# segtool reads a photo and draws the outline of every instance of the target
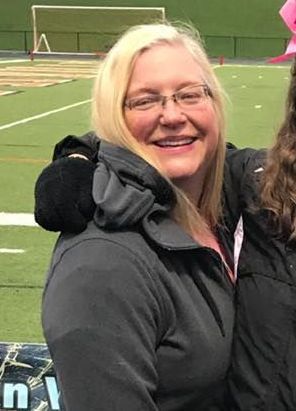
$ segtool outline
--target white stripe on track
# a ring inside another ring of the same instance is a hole
[[[5,124],[1,126],[0,125],[0,130],[2,130],[22,124],[39,119],[40,118],[44,117],[63,111],[88,103],[92,100],[90,99],[82,101],[70,105],[64,106],[60,108],[46,112],[30,117],[11,123]]]

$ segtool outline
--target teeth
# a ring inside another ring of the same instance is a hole
[[[156,142],[157,145],[163,147],[174,147],[191,144],[194,140],[194,138],[186,138],[182,140],[164,140]]]

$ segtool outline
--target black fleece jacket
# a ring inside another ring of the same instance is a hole
[[[246,149],[230,153],[228,175],[228,184],[232,185],[237,194],[237,206],[227,209],[231,219],[236,219],[235,212],[241,211],[244,223],[244,236],[239,263],[239,273],[236,291],[236,318],[231,371],[229,377],[231,403],[226,407],[230,411],[296,411],[296,251],[295,244],[289,243],[284,237],[279,235],[268,211],[260,208],[260,183],[266,160],[266,150],[256,150]]]
[[[227,153],[224,182],[224,221],[230,233],[234,233],[240,214],[244,218],[244,239],[239,261],[238,280],[236,290],[236,318],[231,371],[229,375],[230,394],[228,398],[227,411],[296,411],[296,329],[295,325],[296,301],[296,258],[295,245],[291,244],[279,237],[270,224],[270,215],[264,210],[260,210],[259,197],[261,176],[265,165],[266,151],[249,149],[240,150],[230,149]],[[97,138],[93,135],[88,140],[87,155],[90,159],[97,148]],[[59,157],[67,154],[67,146],[64,141],[56,150],[55,154]],[[79,138],[73,137],[72,143],[77,153],[82,142]]]
[[[102,142],[99,157],[99,164],[94,177],[93,195],[97,206],[94,219],[80,235],[62,234],[55,248],[44,294],[43,305],[43,324],[46,340],[55,365],[65,409],[69,411],[210,411],[222,408],[226,374],[229,366],[233,323],[233,287],[221,258],[214,250],[198,245],[169,217],[169,211],[174,203],[174,197],[169,186],[152,167],[128,151]]]

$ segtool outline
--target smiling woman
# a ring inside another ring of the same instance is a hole
[[[93,111],[93,128],[102,139],[126,148],[139,155],[173,183],[177,199],[177,206],[174,211],[182,225],[197,235],[202,231],[210,236],[206,226],[216,226],[221,209],[220,196],[225,149],[225,128],[223,90],[200,43],[199,34],[192,29],[182,28],[176,37],[175,29],[168,25],[153,25],[155,32],[150,31],[152,25],[145,25],[129,30],[110,51],[101,67],[94,86]],[[185,87],[197,84],[205,86],[201,89],[202,97],[197,105],[185,105],[171,98],[166,100],[158,109],[138,110],[127,106],[138,97],[152,96],[164,102],[162,95],[171,95],[179,92]],[[161,150],[157,142],[172,141],[173,148]],[[199,212],[189,203],[188,198],[198,205]],[[109,84],[115,85],[111,93]],[[180,140],[186,143],[179,146]]]
[[[125,117],[128,128],[140,143],[144,144],[147,151],[151,157],[156,160],[165,176],[171,179],[179,188],[187,190],[190,186],[196,190],[188,193],[197,204],[201,193],[198,188],[202,187],[206,172],[217,147],[219,134],[218,121],[209,93],[204,92],[210,88],[205,84],[200,66],[189,51],[181,44],[160,44],[142,53],[137,59],[134,66],[127,91],[127,103],[130,97],[134,103],[146,93],[146,98],[150,96],[157,97],[162,104],[145,110],[145,114],[135,106],[131,109],[125,107]],[[173,94],[171,98],[163,97],[162,93],[167,94]],[[183,98],[176,99],[176,95]]]
[[[196,33],[166,24],[136,26],[125,33],[110,51],[100,68],[93,88],[93,125],[101,141],[97,168],[95,172],[92,192],[96,205],[94,219],[80,235],[62,235],[55,248],[43,299],[43,324],[45,336],[55,365],[65,410],[74,411],[117,410],[142,411],[215,411],[223,408],[225,378],[229,363],[233,321],[232,256],[227,250],[226,232],[217,224],[220,217],[220,203],[225,147],[222,91]],[[67,159],[82,164],[89,164],[84,159]]]

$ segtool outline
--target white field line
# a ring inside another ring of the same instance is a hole
[[[267,65],[262,65],[244,64],[231,64],[225,63],[221,65],[219,64],[217,64],[213,66],[214,69],[226,67],[235,67],[243,68],[245,67],[250,68],[254,68],[271,69],[275,69],[273,68],[280,69],[289,69],[289,66],[280,66],[271,64]]]
[[[0,226],[24,226],[35,227],[39,227],[39,225],[35,222],[34,215],[30,213],[12,213],[0,212]]]
[[[0,227],[1,225],[8,226],[31,226],[35,227],[39,225],[34,221],[34,215],[29,213],[10,213],[0,212]],[[25,249],[7,248],[0,248],[0,254],[20,254],[25,253]]]
[[[19,63],[19,62],[23,63],[30,62],[30,60],[28,59],[13,59],[15,60],[9,59],[11,60],[0,60],[0,64],[15,63]]]
[[[25,251],[26,250],[20,249],[14,249],[4,248],[0,248],[0,253],[16,254],[24,253]]]
[[[3,130],[12,127],[22,124],[32,121],[63,111],[82,105],[90,102],[92,100],[90,99],[82,101],[73,104],[61,107],[57,109],[46,112],[30,117],[25,118],[12,123],[5,124],[1,126],[0,125],[0,130]]]

